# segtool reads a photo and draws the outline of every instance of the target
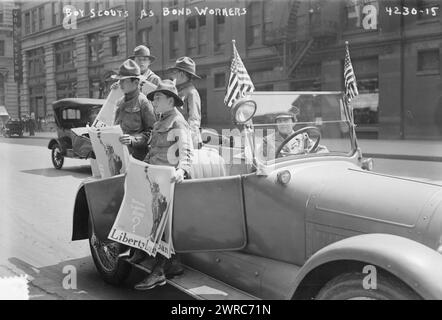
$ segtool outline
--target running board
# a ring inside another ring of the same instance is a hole
[[[211,277],[192,268],[183,265],[184,269],[184,274],[167,280],[168,283],[183,292],[198,300],[258,300],[258,298],[219,281]],[[145,272],[150,273],[151,269],[148,262],[143,265],[137,264],[131,264],[135,267]]]

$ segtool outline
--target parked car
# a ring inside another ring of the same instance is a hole
[[[14,135],[21,137],[23,136],[24,127],[24,123],[19,119],[13,119],[15,118],[7,120],[6,122],[3,131],[3,135],[8,138]]]
[[[208,299],[414,299],[442,299],[442,189],[441,185],[371,172],[371,159],[364,159],[356,137],[354,124],[350,121],[348,109],[342,102],[341,92],[255,92],[252,97],[257,105],[254,111],[248,104],[239,105],[231,110],[237,123],[250,125],[249,119],[253,120],[252,166],[240,146],[206,145],[201,151],[212,149],[219,150],[219,163],[211,163],[213,170],[193,170],[200,174],[175,186],[173,213],[173,245],[186,269],[182,276],[169,279],[169,283],[197,298]],[[124,174],[105,179],[84,181],[77,192],[73,216],[73,240],[89,239],[93,259],[97,269],[105,281],[116,285],[125,281],[134,267],[149,271],[152,264],[150,260],[135,265],[128,263],[123,254],[128,248],[107,240],[124,195]],[[280,145],[275,160],[259,160],[256,151],[265,135],[257,129],[278,130],[272,120],[277,114],[289,112],[294,106],[303,122],[297,123],[292,134]],[[297,136],[306,132],[314,145],[300,153],[283,152],[284,146]],[[192,167],[199,168],[203,163],[193,162]],[[325,152],[317,152],[320,146],[327,148]]]
[[[57,128],[57,138],[50,140],[48,147],[51,151],[51,157],[53,165],[57,169],[61,169],[64,163],[64,157],[83,159],[94,158],[93,150],[86,127],[87,124],[91,125],[95,119],[105,100],[101,99],[77,98],[66,98],[53,102],[54,117]]]

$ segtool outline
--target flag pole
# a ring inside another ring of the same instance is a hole
[[[355,143],[355,148],[360,151],[357,140],[356,131],[356,126],[354,122],[354,117],[352,108],[350,104],[350,100],[347,95],[345,91],[344,92],[343,97],[345,108],[349,117],[351,128],[351,135],[353,136]],[[345,40],[345,50],[346,54],[350,55],[349,52],[349,42]]]

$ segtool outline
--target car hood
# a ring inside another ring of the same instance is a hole
[[[306,224],[308,256],[328,244],[344,238],[363,233],[382,233],[393,234],[409,238],[427,245],[435,249],[439,247],[442,227],[442,186],[423,182],[366,171],[359,168],[351,163],[339,162],[330,162],[325,164],[311,165],[298,169],[294,176],[297,181],[316,181],[315,187],[307,188],[306,201]],[[297,191],[301,186],[296,186]]]

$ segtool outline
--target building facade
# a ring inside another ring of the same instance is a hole
[[[355,119],[359,136],[367,138],[392,139],[439,139],[442,135],[442,83],[441,79],[442,31],[442,15],[439,1],[428,0],[390,1],[362,0],[340,0],[334,1],[308,0],[230,0],[226,1],[206,0],[171,0],[155,1],[142,0],[126,3],[129,14],[127,25],[128,49],[132,50],[137,44],[147,44],[158,58],[151,68],[159,73],[173,63],[178,56],[188,55],[197,62],[197,72],[204,78],[195,83],[203,99],[203,125],[216,128],[229,126],[230,120],[229,110],[223,104],[232,51],[231,39],[235,39],[237,48],[257,90],[343,90],[344,43],[349,40],[351,55],[360,93],[353,101]]]
[[[127,56],[126,37],[125,1],[30,1],[21,3],[21,41],[23,76],[23,82],[20,86],[20,109],[22,114],[33,115],[36,120],[43,119],[51,120],[53,115],[51,104],[56,100],[68,97],[81,97],[102,98],[106,97],[111,81],[110,77],[117,69]]]
[[[16,119],[19,115],[18,110],[18,90],[17,85],[14,79],[13,56],[13,21],[12,10],[16,7],[14,1],[2,1],[0,4],[0,106],[5,106],[10,116]]]

